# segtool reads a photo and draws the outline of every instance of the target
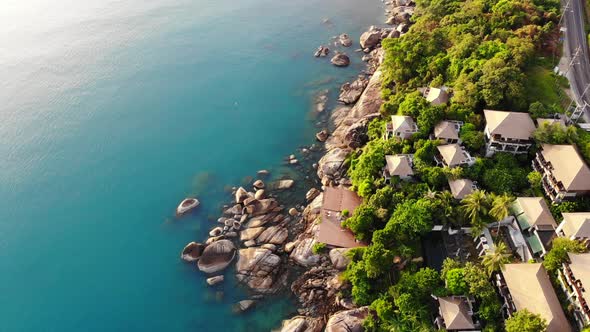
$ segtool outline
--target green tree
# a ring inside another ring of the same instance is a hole
[[[568,238],[558,237],[553,240],[551,250],[546,254],[544,259],[543,264],[548,271],[555,271],[560,268],[562,263],[566,262],[568,259],[568,252],[575,253],[581,253],[586,251],[585,246],[580,242],[576,240],[572,240]]]
[[[505,321],[506,332],[541,332],[546,331],[547,327],[547,322],[539,315],[531,313],[527,309],[523,309],[518,311],[510,318]]]
[[[545,107],[541,102],[536,101],[536,102],[531,103],[529,107],[529,113],[533,119],[542,118],[546,118],[549,114],[548,110]]]
[[[460,137],[463,142],[465,146],[474,151],[479,151],[485,144],[485,140],[484,133],[476,129],[475,125],[470,123],[466,123],[465,125],[461,127],[460,133]]]
[[[488,219],[489,207],[489,198],[484,190],[477,190],[472,193],[464,197],[461,203],[460,209],[469,220],[473,229],[473,234],[479,234],[483,229],[487,223]]]
[[[343,226],[349,229],[354,233],[356,238],[362,241],[367,241],[371,238],[372,232],[376,229],[377,225],[376,210],[375,208],[366,204],[362,204],[355,209],[352,216],[344,221]]]
[[[509,215],[510,211],[510,207],[514,200],[514,198],[507,194],[503,194],[499,195],[491,195],[492,205],[489,211],[489,215],[494,218],[498,221],[505,219]]]
[[[464,270],[461,268],[454,268],[456,269],[449,270],[446,274],[445,280],[447,289],[454,295],[463,295],[467,294],[468,288],[467,282],[466,282],[464,274]]]
[[[499,242],[495,245],[495,249],[493,251],[489,251],[483,256],[482,261],[482,265],[487,270],[488,275],[492,275],[493,272],[500,271],[504,265],[510,262],[511,254],[508,249],[504,242]]]

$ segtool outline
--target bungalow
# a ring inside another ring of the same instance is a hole
[[[423,95],[425,99],[433,105],[436,106],[448,103],[449,99],[449,95],[445,88],[437,88],[429,87],[425,89],[424,90]]]
[[[440,122],[435,126],[434,131],[434,138],[441,140],[445,144],[460,143],[459,132],[464,122],[456,121],[452,121],[446,120]]]
[[[533,142],[532,137],[535,127],[533,120],[528,113],[510,112],[490,110],[484,110],[486,122],[486,126],[484,131],[486,139],[486,156],[490,157],[496,152],[506,152],[514,154],[518,154],[527,153]]]
[[[589,287],[590,292],[590,253],[574,254],[576,253],[568,253],[568,262],[563,263],[558,275],[558,279],[562,289],[566,295],[571,308],[573,308],[573,315],[580,329],[590,324],[590,307],[588,303],[590,296],[586,291],[585,287]]]
[[[586,242],[590,241],[590,212],[579,212],[575,213],[562,213],[563,220],[557,228],[556,233],[560,236],[566,237],[574,240],[586,241]]]
[[[449,180],[448,183],[452,194],[455,199],[461,199],[477,190],[477,187],[474,182],[469,179],[460,179],[456,180]]]
[[[560,303],[546,271],[541,263],[520,263],[518,264],[506,264],[503,269],[502,273],[496,274],[495,283],[504,302],[503,308],[507,316],[510,317],[517,311],[526,309],[531,312],[539,315],[546,320],[548,326],[546,332],[571,332],[572,328],[563,311]]]
[[[512,204],[510,209],[512,214],[517,221],[518,226],[523,233],[523,235],[533,255],[542,256],[546,254],[551,245],[552,240],[556,236],[555,231],[557,224],[551,213],[547,204],[543,197],[518,197]]]
[[[464,296],[450,296],[446,297],[438,297],[437,300],[439,308],[439,314],[434,321],[435,327],[439,330],[450,331],[481,331],[479,322],[474,322],[473,315],[473,300],[470,299]]]
[[[586,164],[575,147],[572,145],[555,145],[543,144],[532,163],[533,168],[538,172],[542,174],[542,185],[545,192],[553,202],[560,202],[565,199],[574,198],[578,196],[586,195],[590,193],[590,169]]]
[[[393,137],[399,137],[402,139],[409,139],[413,135],[419,131],[417,126],[413,119],[408,116],[394,115],[390,117],[392,121],[386,125],[386,139]]]
[[[386,161],[386,165],[383,170],[383,176],[388,183],[392,177],[398,177],[403,180],[411,179],[414,174],[413,169],[413,155],[409,154],[399,154],[397,155],[389,155],[385,156]]]
[[[341,224],[347,216],[346,214],[351,215],[356,208],[361,204],[361,198],[355,193],[347,189],[340,187],[336,188],[332,187],[326,187],[324,191],[321,212],[321,221],[316,236],[316,240],[331,247],[337,247],[348,248],[364,246],[366,245],[357,241],[351,231],[342,227]]]
[[[438,154],[435,158],[437,165],[443,165],[452,168],[460,166],[472,166],[475,162],[475,158],[471,157],[469,153],[462,147],[458,144],[448,144],[446,145],[437,146]]]

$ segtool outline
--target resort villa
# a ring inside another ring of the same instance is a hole
[[[558,275],[560,285],[567,297],[567,300],[573,309],[574,317],[580,329],[590,324],[590,308],[588,302],[590,299],[590,294],[587,293],[585,287],[589,287],[590,292],[590,253],[574,254],[576,253],[568,253],[568,262],[563,263]]]
[[[526,309],[532,313],[540,315],[547,322],[548,326],[546,332],[571,332],[572,328],[564,313],[558,298],[545,269],[541,263],[521,263],[517,264],[506,264],[503,269],[502,273],[496,274],[495,283],[504,302],[505,316],[510,317],[519,310]]]
[[[459,179],[455,180],[447,180],[452,194],[455,199],[462,200],[466,196],[472,193],[478,189],[474,182],[469,179]]]
[[[326,187],[323,194],[323,199],[321,211],[321,221],[319,224],[319,228],[316,234],[316,240],[321,243],[324,243],[330,247],[335,247],[350,248],[364,246],[366,245],[356,240],[353,234],[350,230],[343,228],[341,224],[348,216],[352,215],[353,211],[361,204],[361,198],[354,192],[341,187],[336,188],[332,187]]]
[[[460,143],[459,132],[463,124],[462,122],[445,120],[440,122],[435,126],[434,131],[434,138],[440,140],[443,144],[447,144]]]
[[[532,119],[528,113],[510,112],[490,110],[484,110],[486,125],[484,132],[486,139],[486,156],[490,157],[496,152],[506,152],[516,154],[527,153],[533,143],[532,134],[536,128]]]
[[[386,139],[393,137],[398,137],[402,139],[409,139],[413,135],[419,131],[417,126],[413,119],[409,116],[393,115],[391,118],[391,122],[386,124]]]
[[[590,169],[586,164],[575,147],[572,145],[555,145],[543,144],[532,163],[534,170],[542,174],[542,187],[549,198],[554,202],[560,202],[565,199],[570,199],[590,193]]]
[[[437,146],[438,153],[435,157],[435,160],[438,165],[446,166],[451,168],[461,166],[470,166],[474,164],[475,160],[463,147],[458,144],[449,144]]]
[[[474,322],[473,311],[473,300],[463,296],[449,296],[447,297],[440,297],[436,298],[438,303],[439,311],[434,323],[435,327],[439,330],[443,330],[451,332],[454,331],[481,331],[479,322]]]
[[[390,182],[392,177],[397,177],[403,180],[411,179],[414,174],[413,169],[413,155],[407,154],[399,154],[397,155],[389,155],[385,156],[386,161],[386,165],[383,170],[383,175],[386,181]]]
[[[547,253],[553,239],[556,235],[555,231],[557,227],[556,221],[553,217],[545,200],[543,197],[518,197],[511,206],[511,211],[513,218],[515,218],[518,226],[522,232],[528,246],[532,254],[537,257],[541,257]]]
[[[556,230],[557,235],[568,238],[573,240],[577,240],[585,242],[590,242],[590,212],[576,212],[572,213],[562,213],[563,221],[559,225]]]
[[[433,105],[436,106],[448,103],[449,99],[449,95],[445,88],[437,88],[429,87],[424,89],[423,95],[425,99]]]

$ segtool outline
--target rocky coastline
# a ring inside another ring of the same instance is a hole
[[[265,181],[270,175],[265,171],[258,172],[258,179],[244,187],[234,188],[232,202],[225,207],[217,220],[218,225],[211,230],[208,239],[201,243],[193,242],[186,245],[181,254],[181,259],[196,266],[208,276],[207,283],[212,286],[224,284],[223,270],[235,264],[235,276],[239,283],[245,286],[251,295],[235,304],[234,311],[238,313],[254,309],[257,303],[271,295],[290,291],[298,301],[297,316],[284,321],[277,332],[362,331],[362,322],[369,313],[368,307],[356,308],[351,299],[343,296],[348,286],[341,275],[350,261],[347,255],[348,249],[317,250],[315,237],[318,227],[323,196],[322,188],[326,186],[350,186],[350,181],[346,176],[345,161],[348,155],[368,141],[367,131],[369,122],[378,116],[381,105],[381,72],[379,68],[384,59],[381,41],[385,38],[396,38],[407,31],[414,6],[411,0],[395,0],[386,3],[387,23],[392,26],[384,28],[372,27],[360,36],[359,43],[366,67],[354,81],[342,85],[338,99],[340,104],[329,116],[330,130],[327,126],[315,135],[317,140],[324,145],[323,154],[317,163],[313,163],[317,177],[313,182],[317,186],[310,188],[305,197],[306,206],[285,204],[282,193],[292,191],[296,181],[288,178]],[[321,91],[315,98],[317,113],[324,112],[327,106],[327,91]],[[343,34],[335,37],[335,43],[344,48],[354,44],[350,36]],[[343,53],[335,51],[337,59],[330,61],[337,66],[345,66],[352,60]],[[285,163],[294,167],[303,167],[294,155],[286,158]],[[331,51],[321,45],[314,56],[325,57]],[[317,150],[317,145],[302,150]]]

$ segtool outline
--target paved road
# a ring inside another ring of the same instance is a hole
[[[562,25],[566,29],[565,34],[565,42],[564,46],[565,54],[569,62],[576,53],[576,51],[579,47],[580,52],[574,63],[574,65],[569,71],[567,75],[572,89],[576,97],[578,103],[581,104],[585,101],[590,104],[590,87],[585,95],[584,92],[590,83],[590,57],[585,29],[584,15],[585,16],[583,0],[562,0],[562,5],[565,6],[569,3],[569,8],[565,10]]]

